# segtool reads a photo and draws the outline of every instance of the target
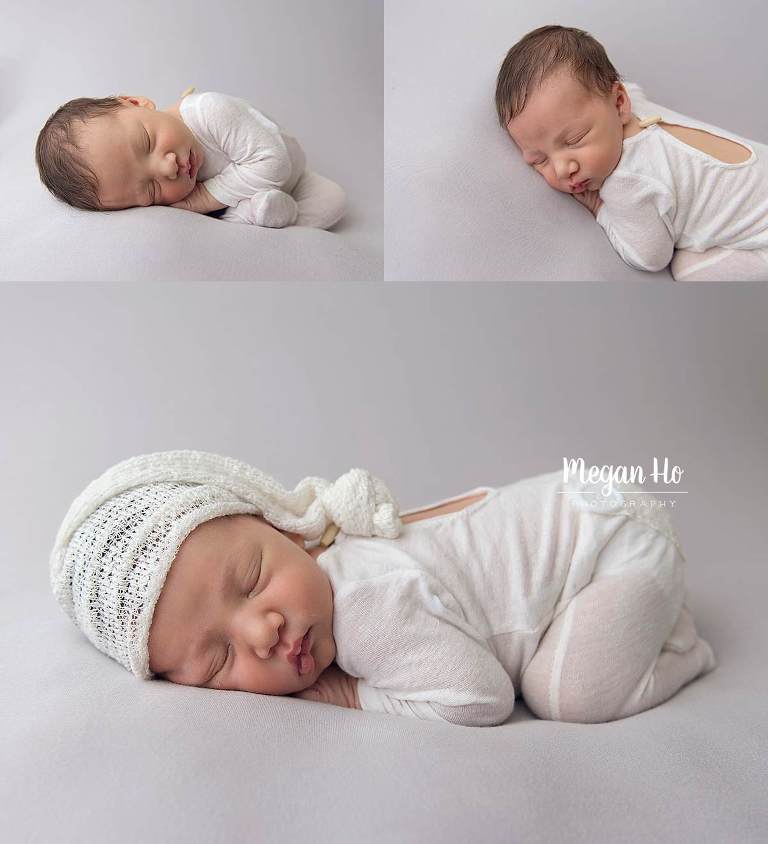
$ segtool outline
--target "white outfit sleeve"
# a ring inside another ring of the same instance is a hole
[[[362,709],[469,726],[488,726],[503,723],[514,710],[515,692],[511,678],[485,641],[465,620],[460,607],[435,578],[421,570],[400,570],[370,580],[352,584],[354,600],[346,589],[337,598],[334,628],[337,644],[347,642],[337,653],[337,661],[347,673],[359,678],[358,695]]]
[[[675,211],[675,203],[672,193],[662,183],[638,174],[614,171],[599,192],[603,203],[596,217],[596,222],[603,228],[615,250],[626,263],[641,270],[654,272],[665,268],[672,259],[675,245],[671,221]]]
[[[212,92],[202,95],[198,108],[204,108],[206,124],[213,141],[231,161],[219,174],[203,182],[204,186],[217,201],[234,207],[243,199],[249,198],[261,191],[281,188],[291,176],[291,160],[277,125],[242,99]]]

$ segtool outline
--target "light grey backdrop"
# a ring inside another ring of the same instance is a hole
[[[4,188],[0,223],[0,280],[113,280],[304,279],[308,280],[381,279],[383,263],[383,0],[223,0],[214,4],[191,0],[112,2],[81,0],[59,5],[37,0],[4,0],[0,46],[0,180]],[[311,168],[339,182],[348,193],[349,213],[332,233],[296,228],[277,232],[159,207],[106,214],[75,211],[55,201],[40,183],[34,161],[34,142],[47,117],[60,105],[76,96],[147,95],[161,110],[175,103],[188,86],[240,96],[266,112],[303,144]]]
[[[214,285],[0,285],[0,451],[2,534],[0,550],[0,719],[4,757],[0,804],[8,840],[107,841],[344,841],[493,842],[557,840],[566,827],[573,841],[765,841],[766,733],[765,503],[768,472],[767,287],[762,285],[444,285]],[[520,698],[510,722],[498,728],[461,728],[382,714],[349,711],[290,699],[140,682],[89,645],[64,616],[49,593],[47,559],[56,529],[74,495],[113,462],[134,454],[171,448],[199,448],[243,458],[291,486],[308,473],[332,478],[354,466],[367,467],[388,481],[403,507],[419,506],[482,484],[496,485],[559,468],[565,455],[596,463],[650,465],[653,456],[666,456],[686,470],[675,517],[688,560],[688,581],[696,623],[717,654],[721,665],[655,710],[605,726],[556,724],[534,720]]]
[[[389,279],[544,280],[672,280],[668,271],[650,274],[631,269],[621,261],[591,214],[568,195],[556,193],[526,164],[498,122],[494,102],[496,76],[507,50],[527,32],[554,23],[586,29],[601,42],[624,79],[640,84],[651,101],[763,143],[768,143],[768,114],[764,95],[768,82],[763,33],[768,25],[768,6],[759,0],[679,0],[673,3],[662,0],[538,0],[534,3],[517,0],[450,0],[387,0],[385,11],[385,222],[385,277]]]

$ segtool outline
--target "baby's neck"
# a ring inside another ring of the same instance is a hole
[[[312,558],[316,560],[318,556],[328,549],[325,546],[319,545],[307,550],[307,552]]]
[[[623,128],[623,138],[624,140],[637,134],[642,131],[639,118],[633,113],[630,120]]]

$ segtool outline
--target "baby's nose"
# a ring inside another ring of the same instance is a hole
[[[164,165],[165,175],[171,179],[175,179],[185,171],[181,161],[175,153],[170,153],[165,157]]]

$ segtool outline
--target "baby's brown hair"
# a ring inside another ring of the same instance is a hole
[[[529,32],[508,51],[498,74],[496,92],[496,107],[500,123],[505,129],[509,122],[523,111],[528,94],[561,66],[566,65],[582,85],[589,91],[605,96],[609,93],[614,82],[622,79],[609,59],[603,46],[587,32],[579,29],[554,25],[548,25]]]
[[[96,175],[88,166],[76,136],[76,120],[84,123],[100,116],[112,114],[124,106],[116,96],[101,98],[80,98],[71,100],[60,107],[49,117],[37,138],[35,157],[41,180],[52,194],[69,205],[86,210],[103,210],[98,197],[98,181]]]

